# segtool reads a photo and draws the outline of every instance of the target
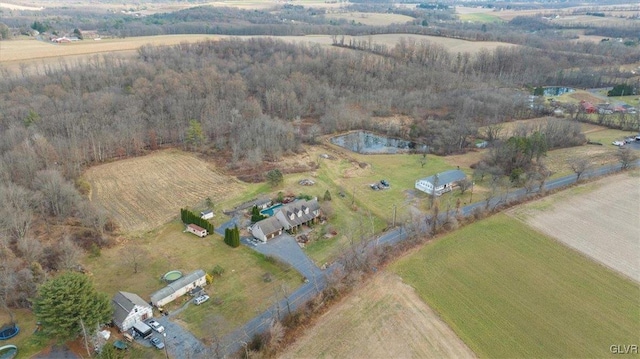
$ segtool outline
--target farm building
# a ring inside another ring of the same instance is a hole
[[[316,199],[311,200],[302,200],[293,202],[274,210],[274,214],[270,217],[255,223],[252,229],[252,234],[258,239],[264,242],[281,234],[283,229],[291,233],[295,232],[303,225],[308,225],[316,222],[320,214],[320,207]]]
[[[598,111],[597,107],[591,103],[583,100],[579,102],[584,112],[590,114],[595,113]]]
[[[277,236],[282,234],[283,226],[280,222],[276,217],[269,217],[256,223],[251,227],[251,232],[254,237],[264,242]]]
[[[112,298],[113,316],[113,322],[119,329],[122,332],[128,331],[135,323],[143,321],[153,316],[152,307],[136,294],[120,291]]]
[[[446,192],[451,191],[458,181],[460,181],[466,178],[465,173],[459,170],[452,170],[448,171],[442,172],[435,175],[420,179],[415,182],[415,188],[428,194],[434,194],[438,196]]]
[[[203,219],[210,219],[214,217],[214,214],[212,210],[208,210],[206,211],[200,212],[200,217]]]
[[[207,230],[201,227],[194,224],[188,224],[186,229],[188,233],[189,232],[192,233],[200,237],[204,237],[208,235]]]
[[[165,287],[152,294],[150,298],[153,305],[157,307],[161,307],[168,303],[169,303],[187,293],[191,290],[199,286],[204,286],[206,283],[206,275],[203,270],[199,269],[169,284]]]

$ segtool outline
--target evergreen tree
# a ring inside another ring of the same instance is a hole
[[[254,224],[255,223],[263,219],[267,218],[267,216],[262,215],[260,212],[260,211],[257,206],[254,206],[252,209],[252,213],[251,220]]]
[[[89,330],[93,330],[96,326],[109,322],[112,314],[112,307],[109,299],[106,294],[97,292],[90,280],[86,275],[74,272],[67,272],[44,283],[38,290],[38,295],[34,301],[34,310],[37,320],[41,323],[43,332],[46,336],[66,340],[73,339],[82,333],[82,325]]]
[[[324,201],[331,201],[332,198],[331,197],[329,190],[326,190],[324,196]]]

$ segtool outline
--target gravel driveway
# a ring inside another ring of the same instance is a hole
[[[284,262],[289,264],[305,277],[311,279],[319,276],[323,276],[323,272],[309,258],[302,250],[294,238],[286,233],[270,240],[266,243],[255,246],[248,246],[262,254],[275,257]]]

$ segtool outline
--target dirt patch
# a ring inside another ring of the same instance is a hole
[[[197,205],[209,196],[216,204],[232,197],[243,189],[242,183],[219,172],[214,165],[200,159],[194,155],[176,150],[167,150],[140,157],[123,160],[90,168],[84,175],[91,185],[91,199],[105,207],[124,231],[142,231],[149,230],[167,222],[178,215],[180,208]]]
[[[510,214],[524,221],[535,228],[603,264],[635,280],[640,282],[640,228],[637,223],[640,216],[640,207],[637,202],[640,197],[640,178],[625,173],[601,179],[597,182],[581,186],[573,190],[579,193],[567,198],[561,193],[509,211]]]
[[[320,318],[315,326],[311,328],[280,357],[285,358],[407,358],[444,357],[467,358],[476,356],[437,315],[422,301],[411,287],[403,282],[398,276],[390,273],[380,273],[362,288],[354,292]]]
[[[589,102],[593,104],[597,104],[603,102],[603,100],[591,94],[578,92],[579,93],[573,93],[568,95],[568,97],[575,99],[579,101],[585,101]]]

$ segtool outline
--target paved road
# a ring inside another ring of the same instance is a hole
[[[292,311],[303,305],[326,287],[326,276],[341,266],[340,262],[335,262],[325,271],[314,270],[307,272],[306,261],[300,258],[300,253],[307,257],[298,247],[296,251],[291,249],[294,256],[290,258],[283,254],[288,252],[277,252],[276,248],[283,247],[289,248],[290,243],[286,238],[280,245],[267,249],[268,244],[251,245],[246,242],[248,246],[262,252],[272,252],[279,258],[290,264],[302,273],[308,273],[309,282],[302,285],[287,298],[280,301],[223,339],[226,354],[231,354],[237,352],[256,334],[265,331],[274,318],[283,318],[288,311],[288,307]],[[470,216],[476,208],[494,208],[501,203],[522,198],[534,194],[541,189],[537,189],[528,194],[525,189],[519,189],[504,193],[490,200],[488,204],[484,201],[471,204],[461,208],[461,215]],[[359,250],[364,251],[377,246],[393,245],[407,238],[407,232],[403,227],[399,227],[382,234],[374,239],[364,242]],[[620,171],[622,165],[618,164],[595,168],[583,174],[582,179],[602,176]],[[555,190],[576,183],[576,174],[548,181],[544,186],[544,190]],[[632,167],[640,166],[639,160]],[[427,215],[421,223],[426,223]]]
[[[206,349],[203,343],[196,338],[193,334],[176,323],[170,321],[168,317],[164,316],[155,319],[165,328],[166,337],[159,333],[154,332],[154,336],[164,341],[167,351],[172,358],[203,358],[207,357]],[[150,345],[148,339],[146,342]]]

